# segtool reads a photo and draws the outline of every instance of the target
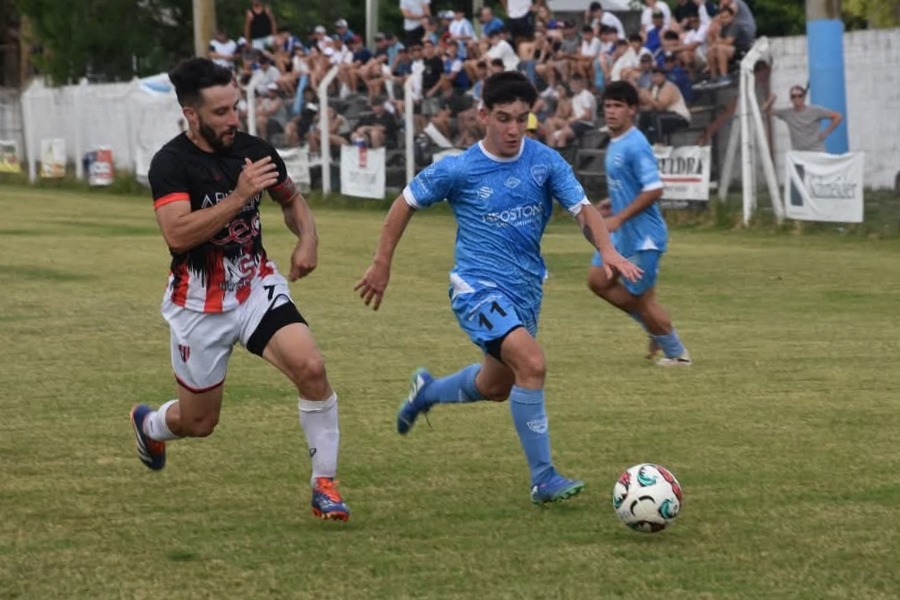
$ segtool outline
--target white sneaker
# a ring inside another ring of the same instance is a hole
[[[692,360],[686,351],[682,356],[674,358],[663,357],[656,361],[656,365],[662,367],[684,367],[692,365]]]

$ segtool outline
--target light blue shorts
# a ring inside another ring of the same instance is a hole
[[[639,296],[644,294],[656,285],[659,268],[659,264],[662,256],[662,252],[655,250],[641,250],[626,258],[644,271],[639,280],[632,282],[620,276],[620,280],[629,293],[635,296]],[[591,264],[596,267],[602,267],[602,260],[599,252],[595,250]]]
[[[479,287],[470,292],[458,293],[453,297],[454,290],[451,286],[451,307],[462,329],[481,350],[499,359],[499,347],[490,344],[505,337],[509,332],[518,327],[524,327],[533,338],[537,335],[538,321],[540,306],[524,306],[516,304],[501,290],[491,287]]]

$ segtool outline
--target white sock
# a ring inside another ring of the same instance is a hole
[[[163,442],[178,439],[180,437],[171,432],[166,423],[166,413],[171,406],[179,401],[174,399],[163,404],[158,410],[151,414],[144,420],[143,427],[144,433],[152,439]]]
[[[336,474],[340,433],[338,423],[337,396],[333,392],[330,397],[322,401],[312,401],[300,398],[298,402],[300,423],[304,431],[312,464],[312,484],[316,478],[323,477],[333,478]]]

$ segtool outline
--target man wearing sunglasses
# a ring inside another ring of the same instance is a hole
[[[793,86],[790,91],[791,107],[773,110],[773,106],[776,99],[774,94],[769,97],[762,108],[766,113],[782,120],[787,124],[790,136],[792,150],[801,151],[826,152],[824,140],[839,126],[843,118],[840,113],[815,105],[809,105],[805,103],[806,90],[800,86]],[[830,120],[829,126],[822,130],[820,123],[824,120]]]

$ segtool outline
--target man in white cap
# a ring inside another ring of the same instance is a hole
[[[335,22],[336,33],[340,36],[341,40],[346,44],[349,44],[355,35],[352,30],[349,30],[348,23],[345,19],[341,18]]]

